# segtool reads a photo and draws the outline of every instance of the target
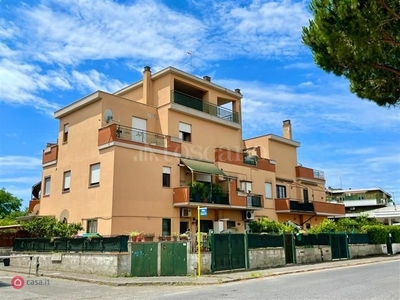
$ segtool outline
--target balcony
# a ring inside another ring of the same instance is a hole
[[[171,137],[169,136],[152,132],[129,127],[115,124],[112,124],[108,126],[99,129],[98,138],[98,146],[109,145],[114,143],[131,144],[147,145],[149,148],[153,148],[161,150],[165,150],[170,152],[174,152],[181,153],[181,144],[176,142],[171,141]]]
[[[171,97],[172,102],[203,112],[210,115],[215,116],[220,119],[225,120],[230,122],[239,123],[239,116],[238,112],[233,111],[226,108],[215,105],[205,102],[201,99],[194,97],[178,91],[174,90]]]
[[[58,145],[54,144],[48,144],[45,150],[43,150],[42,160],[42,164],[43,166],[47,166],[52,165],[57,163],[58,155]]]
[[[214,195],[212,194],[207,197],[203,197],[199,194],[195,193],[190,193],[190,187],[178,187],[173,189],[173,200],[174,206],[195,206],[202,205],[214,207],[224,208],[241,209],[243,210],[251,208],[262,208],[262,195],[238,195],[238,192],[229,193],[225,191],[220,195]]]
[[[296,169],[296,175],[299,179],[300,178],[315,180],[320,180],[325,181],[324,172],[322,171],[312,169],[300,166],[297,166]]]
[[[324,215],[328,216],[333,215],[345,215],[345,208],[343,204],[339,204],[323,202],[316,201],[309,203],[291,199],[286,198],[284,199],[275,199],[275,209],[277,213],[288,213],[307,214]]]

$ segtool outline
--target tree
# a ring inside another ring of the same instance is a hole
[[[310,20],[309,27],[303,27],[302,41],[311,48],[315,63],[324,70],[349,79],[351,91],[361,98],[373,101],[380,106],[398,106],[400,102],[400,7],[399,0],[311,0],[310,9],[314,15],[314,20]]]
[[[0,219],[1,219],[9,215],[13,212],[15,212],[19,211],[22,203],[22,200],[14,196],[3,188],[1,189],[0,190]]]

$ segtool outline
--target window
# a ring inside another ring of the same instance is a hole
[[[304,202],[309,202],[309,200],[308,189],[303,189],[303,198]]]
[[[235,228],[236,226],[236,222],[234,221],[227,221],[227,229]]]
[[[184,123],[179,122],[179,138],[183,140],[184,141],[190,142],[191,140],[191,125]]]
[[[64,124],[64,127],[63,140],[64,143],[68,141],[68,140],[69,124],[67,123],[68,124]]]
[[[273,198],[272,195],[272,184],[267,182],[265,184],[265,198]]]
[[[44,196],[48,196],[50,195],[50,191],[51,177],[45,177],[44,180]]]
[[[70,183],[71,171],[66,171],[65,173],[64,171],[63,182],[63,192],[66,192],[70,190]]]
[[[163,187],[170,187],[170,178],[171,168],[169,167],[163,167],[163,171],[162,184]]]
[[[100,163],[98,163],[90,166],[90,186],[98,185],[100,182]]]
[[[163,237],[168,236],[172,235],[171,234],[171,219],[162,219],[162,235]]]
[[[251,193],[252,189],[252,182],[245,181],[241,181],[241,190],[245,192],[246,193]]]
[[[98,221],[97,219],[93,219],[91,220],[87,220],[87,233],[97,233],[97,225]]]
[[[277,198],[286,198],[286,186],[281,185],[277,185],[276,188],[277,194]]]

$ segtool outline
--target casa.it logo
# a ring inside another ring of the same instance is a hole
[[[12,285],[14,289],[20,289],[24,286],[25,282],[23,278],[20,276],[16,276],[14,277],[13,277],[11,281],[11,285]]]

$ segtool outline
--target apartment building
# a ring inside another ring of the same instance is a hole
[[[327,201],[331,203],[343,203],[345,207],[346,217],[355,217],[373,210],[381,208],[388,206],[392,202],[391,195],[387,192],[381,189],[376,187],[377,188],[355,189],[327,189]]]
[[[305,227],[319,223],[328,216],[344,214],[344,204],[326,202],[325,191],[325,180],[322,172],[297,165],[297,149],[301,144],[293,140],[290,120],[283,121],[283,136],[271,134],[242,140],[241,103],[242,95],[239,89],[233,91],[212,82],[210,77],[199,78],[170,66],[152,75],[150,67],[144,67],[143,79],[112,94],[98,91],[55,112],[55,116],[59,121],[59,132],[57,142],[48,144],[43,152],[43,174],[41,183],[35,185],[30,210],[42,216],[51,215],[66,222],[81,222],[87,232],[98,232],[104,235],[126,234],[132,231],[140,231],[165,236],[175,232],[196,231],[198,207],[207,208],[207,215],[201,217],[200,229],[205,232],[212,229],[218,232],[234,228],[240,232],[245,231],[247,223],[264,216],[282,222],[290,220]]]

